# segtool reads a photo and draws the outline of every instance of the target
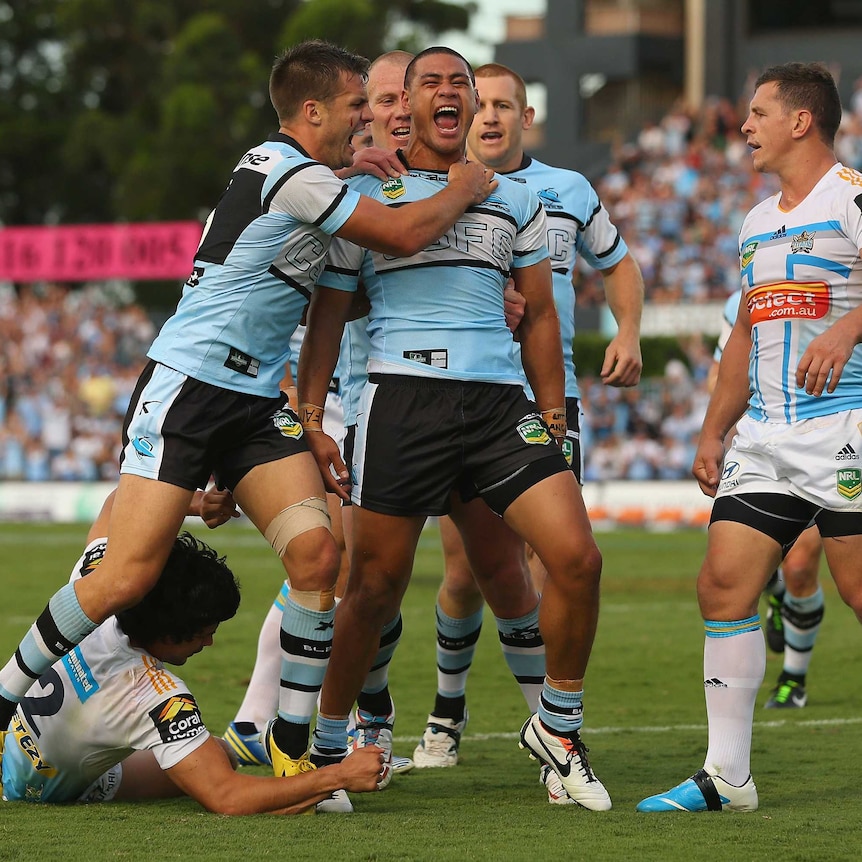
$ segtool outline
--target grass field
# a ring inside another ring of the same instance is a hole
[[[462,745],[462,761],[456,769],[416,771],[396,778],[386,792],[354,797],[355,815],[300,818],[255,817],[234,819],[211,815],[191,801],[70,807],[0,804],[0,860],[170,859],[417,860],[464,862],[471,860],[668,860],[856,860],[862,828],[858,775],[862,752],[862,724],[855,686],[862,657],[862,641],[855,618],[840,601],[829,579],[825,583],[827,611],[809,676],[809,707],[788,713],[761,710],[781,660],[770,654],[766,680],[758,701],[752,766],[762,805],[754,814],[642,815],[633,810],[640,798],[673,785],[700,767],[707,743],[702,687],[702,631],[694,595],[694,580],[706,540],[701,532],[658,534],[616,532],[597,535],[605,558],[601,619],[587,681],[584,739],[591,748],[593,766],[611,793],[615,808],[605,814],[548,805],[535,764],[517,747],[516,732],[526,716],[526,707],[502,660],[492,618],[488,617],[467,688],[471,718]],[[243,587],[243,601],[237,617],[221,626],[214,647],[193,658],[181,673],[198,699],[206,724],[219,734],[233,717],[253,663],[258,627],[280,584],[279,568],[269,548],[253,530],[232,525],[202,536],[226,554]],[[85,526],[1,525],[2,599],[0,606],[0,660],[4,661],[48,597],[65,579],[83,544]],[[433,604],[441,570],[438,536],[433,528],[423,535],[414,576],[404,606],[404,637],[392,666],[391,685],[397,703],[396,752],[410,755],[433,703],[435,680]]]

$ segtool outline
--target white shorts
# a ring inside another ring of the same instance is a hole
[[[716,497],[729,496],[747,493],[774,493],[795,496],[827,510],[842,512],[862,512],[862,408],[785,424],[756,422],[745,415],[737,424],[737,433],[724,460],[724,466]]]
[[[123,771],[122,763],[117,763],[93,782],[81,795],[78,799],[78,803],[95,803],[108,802],[114,799],[121,783]]]

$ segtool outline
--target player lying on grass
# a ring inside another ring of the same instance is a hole
[[[185,532],[176,540],[157,583],[139,604],[108,619],[36,681],[18,707],[8,730],[1,737],[3,799],[50,803],[153,799],[188,795],[212,812],[234,815],[270,812],[284,814],[305,812],[340,788],[361,791],[375,790],[382,765],[382,750],[365,748],[336,767],[285,778],[239,775],[226,743],[207,732],[196,703],[184,682],[163,664],[182,665],[192,655],[211,645],[219,624],[235,615],[241,595],[231,570],[214,550]],[[73,570],[71,580],[86,576],[100,564],[106,548],[105,533],[114,495],[110,496],[89,532],[87,548]]]

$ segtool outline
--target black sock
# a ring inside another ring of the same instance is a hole
[[[463,721],[466,707],[466,699],[464,695],[456,697],[447,697],[437,694],[435,701],[435,706],[433,711],[433,715],[440,718],[447,718],[457,723]]]
[[[306,751],[308,747],[309,724],[296,724],[280,719],[275,722],[273,729],[273,738],[279,750],[292,759],[299,759]]]
[[[359,709],[374,716],[387,716],[393,711],[392,700],[387,686],[379,692],[371,693],[361,692],[357,700],[357,705]]]

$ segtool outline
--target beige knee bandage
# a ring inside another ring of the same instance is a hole
[[[264,535],[279,556],[283,556],[291,540],[303,533],[316,528],[321,527],[331,532],[331,521],[326,502],[323,498],[310,497],[286,508],[277,514],[266,528]]]
[[[336,604],[333,588],[317,591],[310,591],[298,590],[291,588],[289,593],[289,597],[293,602],[301,607],[318,612],[331,610]]]

